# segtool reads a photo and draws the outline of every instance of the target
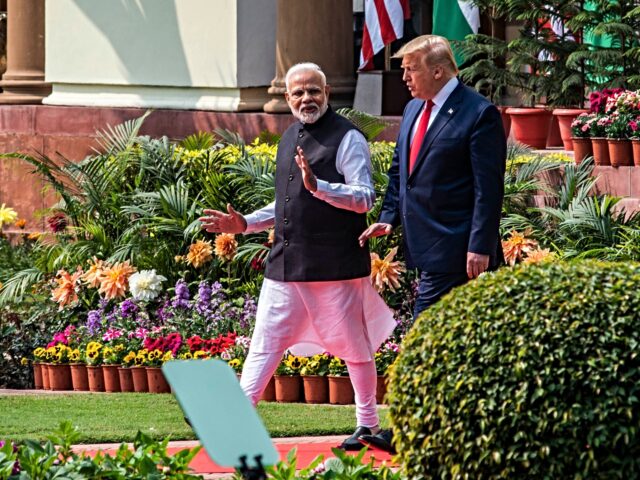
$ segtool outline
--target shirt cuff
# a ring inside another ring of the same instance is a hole
[[[330,190],[330,183],[324,180],[318,179],[316,180],[317,184],[317,188],[316,192],[313,192],[312,195],[316,198],[323,200],[327,198],[327,194]]]

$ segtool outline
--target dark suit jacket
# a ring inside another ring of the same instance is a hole
[[[411,100],[405,109],[391,166],[389,172],[389,184],[378,221],[395,226],[403,224],[405,253],[408,266],[429,272],[465,272],[467,251],[490,255],[490,268],[494,268],[503,260],[499,237],[499,225],[503,196],[506,153],[506,142],[500,114],[495,106],[475,91],[459,83],[437,114],[427,132],[413,171],[408,174],[408,162],[412,127],[425,102],[418,99]]]

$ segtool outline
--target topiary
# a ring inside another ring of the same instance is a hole
[[[446,478],[490,479],[494,478],[603,479],[640,477],[640,265],[594,262],[563,263],[502,269],[452,291],[421,315],[406,338],[401,355],[392,368],[389,399],[390,415],[403,467],[409,479]]]

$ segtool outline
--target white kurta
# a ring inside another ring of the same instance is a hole
[[[348,280],[313,282],[283,282],[265,279],[261,290],[251,348],[257,352],[270,353],[280,352],[288,348],[296,355],[309,356],[326,351],[347,361],[354,362],[371,362],[374,353],[380,345],[392,332],[396,324],[391,311],[371,284],[369,277]],[[318,188],[314,196],[336,207],[362,213],[370,210],[375,200],[369,151],[365,138],[355,129],[345,135],[338,149],[335,168],[345,177],[345,184],[331,183],[318,179]],[[245,217],[247,221],[247,234],[273,227],[275,216],[275,201],[265,207]]]

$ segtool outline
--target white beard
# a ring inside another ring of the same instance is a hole
[[[316,112],[312,113],[307,113],[299,111],[294,111],[292,108],[292,113],[297,119],[303,123],[308,124],[313,124],[325,114],[328,108],[328,104],[326,101]]]

